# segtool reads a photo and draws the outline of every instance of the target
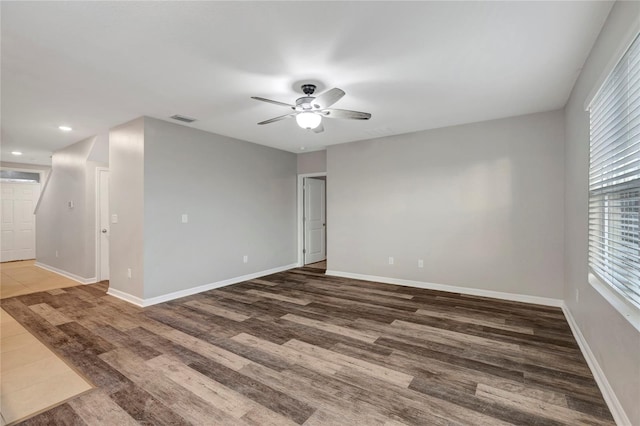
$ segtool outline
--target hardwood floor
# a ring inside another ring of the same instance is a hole
[[[275,425],[299,424],[426,425],[488,425],[507,424],[550,425],[569,424],[610,425],[614,423],[560,309],[491,299],[325,276],[318,269],[300,268],[142,309],[105,295],[106,285],[81,286],[3,299],[3,308],[90,379],[97,388],[23,422],[28,425],[161,424],[234,424]]]

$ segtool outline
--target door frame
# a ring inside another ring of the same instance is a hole
[[[95,248],[95,276],[96,282],[99,282],[102,274],[101,271],[101,254],[100,221],[100,202],[101,198],[100,177],[100,173],[104,171],[109,172],[109,167],[96,167],[95,172],[95,224],[94,228]],[[106,197],[110,197],[108,193]]]
[[[22,172],[35,173],[39,173],[39,180],[40,190],[38,195],[38,199],[34,208],[34,215],[37,212],[41,197],[44,192],[47,185],[52,172],[52,168],[37,168],[40,166],[34,165],[35,168],[27,168],[15,167],[8,165],[10,166],[0,166],[0,170],[5,170]],[[9,164],[15,164],[14,162]]]
[[[37,224],[35,210],[42,191],[42,183],[40,182],[35,183],[31,182],[9,182],[9,184],[22,186],[25,185],[33,186],[38,185],[38,191],[37,198],[34,202],[33,221],[33,259],[36,259],[37,253]],[[22,259],[14,259],[12,255],[9,260],[2,260],[2,263],[15,261],[30,260],[32,258]],[[15,202],[12,204],[14,221],[13,222],[15,227]],[[0,185],[1,186],[5,185],[4,183]]]
[[[304,266],[304,257],[303,253],[304,245],[304,223],[303,219],[304,213],[304,178],[328,176],[326,172],[320,172],[314,173],[297,174],[297,211],[298,233],[298,255],[297,266],[300,267]],[[326,196],[325,198],[325,205],[326,203]],[[326,192],[326,185],[325,190]],[[325,234],[326,236],[326,229]]]
[[[34,250],[34,256],[37,260],[37,224],[36,215],[43,194],[45,190],[52,172],[52,168],[48,166],[32,165],[35,167],[30,169],[29,164],[7,162],[9,165],[1,166],[0,164],[0,170],[4,170],[24,172],[35,173],[39,173],[39,190],[38,197],[34,206],[34,237],[36,240]],[[28,167],[18,167],[21,165],[25,165]],[[11,164],[19,165],[16,167]]]

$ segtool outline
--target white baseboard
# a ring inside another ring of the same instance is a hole
[[[543,297],[509,293],[480,289],[417,281],[386,277],[374,276],[339,271],[327,270],[325,275],[341,277],[368,281],[372,281],[405,286],[456,293],[520,302],[536,304],[557,307],[561,307],[563,303],[562,299],[547,298]]]
[[[109,287],[107,294],[117,298],[140,307],[144,307],[144,299],[139,298],[122,291]]]
[[[297,263],[291,264],[249,274],[195,287],[166,294],[146,299],[143,299],[115,289],[109,288],[107,294],[111,295],[141,307],[146,307],[165,302],[222,287],[237,283],[242,282],[272,274],[295,268]]]
[[[622,426],[631,426],[632,424],[619,401],[595,357],[569,309],[564,302],[561,307],[574,336],[582,352],[610,411],[617,425]]]
[[[35,266],[39,267],[48,271],[56,273],[70,279],[78,282],[82,284],[92,284],[97,282],[97,278],[95,277],[88,278],[84,278],[58,268],[38,262],[35,262]]]

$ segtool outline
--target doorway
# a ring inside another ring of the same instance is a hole
[[[110,233],[109,210],[109,171],[107,168],[99,167],[96,170],[96,223],[97,227],[96,250],[96,277],[98,282],[109,279],[109,243]]]
[[[316,173],[314,174],[304,174],[298,176],[298,245],[299,251],[298,262],[299,266],[314,264],[321,262],[326,261],[327,257],[326,244],[327,227],[326,214],[326,173]]]
[[[40,193],[39,173],[22,173],[37,176],[34,180],[21,179],[24,181],[3,178],[1,186],[0,231],[1,236],[0,251],[0,262],[35,259],[36,255],[36,232],[35,209]]]

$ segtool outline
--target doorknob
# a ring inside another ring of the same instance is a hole
[[[105,228],[106,229],[102,229],[101,232],[106,234],[107,233],[107,229]]]

